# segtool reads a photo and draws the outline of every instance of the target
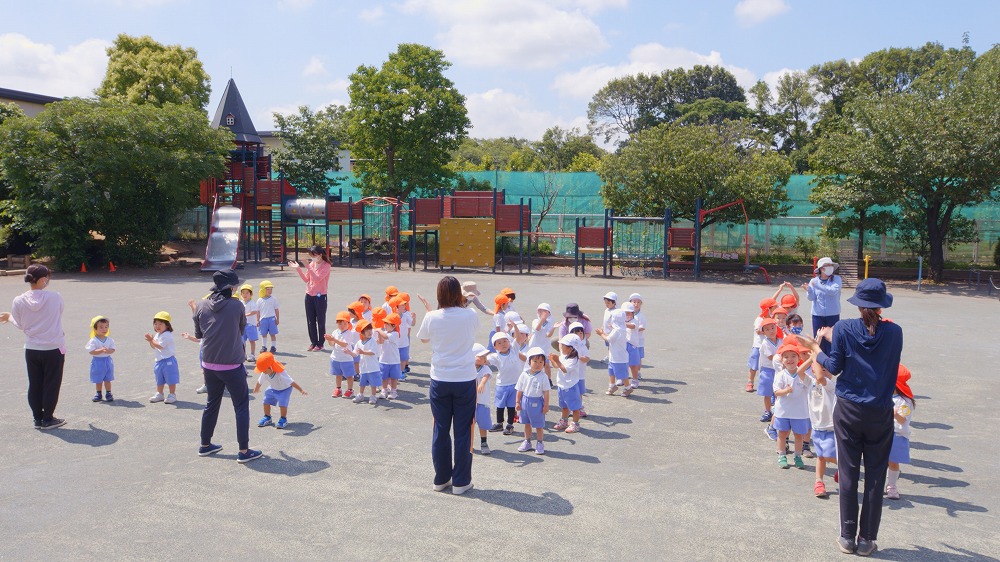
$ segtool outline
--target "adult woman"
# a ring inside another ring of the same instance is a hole
[[[811,303],[811,309],[813,333],[814,338],[820,328],[833,326],[840,320],[841,306],[840,302],[841,298],[842,280],[840,276],[834,274],[839,265],[827,256],[819,259],[814,270],[819,275],[803,285],[807,293],[807,298]],[[829,345],[821,340],[821,346],[824,351],[829,351]]]
[[[817,361],[826,371],[839,376],[836,387],[837,403],[833,416],[838,455],[841,534],[838,543],[844,553],[854,552],[866,556],[874,552],[881,517],[882,495],[893,437],[893,394],[897,377],[903,340],[902,330],[897,324],[881,320],[881,309],[890,307],[893,299],[880,279],[870,278],[858,284],[855,294],[847,301],[859,307],[861,318],[839,321],[831,328],[821,329],[820,336],[827,337],[832,331],[832,345],[829,354],[822,352],[814,339],[799,337],[800,341],[812,349]],[[865,467],[865,482],[859,529],[858,518],[857,488],[862,459]]]
[[[580,322],[584,326],[585,337],[584,339],[588,346],[590,337],[593,329],[590,319],[579,307],[578,303],[568,303],[564,315],[564,320],[556,325],[560,328],[560,337],[567,335],[569,332],[569,326],[576,322]]]
[[[64,425],[65,420],[54,417],[60,391],[65,360],[65,338],[61,320],[64,307],[63,299],[58,293],[44,290],[49,284],[52,275],[45,265],[35,264],[28,267],[24,278],[30,285],[30,290],[14,298],[10,312],[0,313],[0,323],[11,322],[25,333],[26,341],[24,345],[28,384],[27,398],[33,415],[35,428],[45,430],[53,429]]]
[[[233,270],[220,270],[213,274],[214,286],[210,295],[197,303],[193,316],[196,338],[201,339],[201,360],[207,392],[207,403],[202,415],[200,456],[211,455],[221,450],[222,446],[210,443],[215,429],[224,391],[228,390],[233,404],[239,450],[238,462],[245,463],[262,457],[261,451],[249,449],[249,390],[247,386],[242,337],[246,323],[245,309],[239,300],[232,298],[233,289],[239,285],[239,278]]]
[[[455,277],[445,275],[437,285],[438,308],[425,314],[416,337],[424,343],[431,343],[430,392],[431,409],[434,419],[432,446],[432,457],[435,471],[434,491],[442,491],[451,486],[453,494],[460,495],[472,488],[471,475],[472,456],[471,452],[472,426],[477,401],[475,356],[472,350],[479,324],[478,316],[475,311],[464,307],[461,285]],[[454,459],[452,460],[452,443],[449,434],[454,431]]]
[[[289,261],[289,266],[295,267],[299,276],[306,284],[305,307],[306,311],[307,329],[311,344],[307,351],[324,351],[325,322],[327,309],[327,296],[331,264],[325,250],[317,244],[309,249],[310,262],[307,267],[296,261]]]

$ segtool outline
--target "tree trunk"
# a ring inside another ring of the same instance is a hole
[[[940,282],[943,278],[944,262],[943,251],[946,234],[940,226],[940,205],[932,205],[926,209],[929,249],[929,271],[931,279],[936,282]]]

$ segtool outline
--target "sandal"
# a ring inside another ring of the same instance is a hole
[[[752,382],[748,382],[745,387],[745,391],[749,393],[755,392],[754,391],[754,387]]]

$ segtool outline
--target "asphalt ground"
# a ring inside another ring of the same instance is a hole
[[[177,338],[182,377],[177,405],[151,404],[153,352],[143,339],[159,309],[174,314],[176,333],[192,330],[186,301],[206,294],[211,278],[187,268],[129,272],[55,275],[50,288],[64,295],[68,356],[57,415],[69,421],[62,429],[34,431],[26,401],[22,333],[10,326],[0,327],[0,354],[7,371],[0,397],[7,406],[0,436],[0,558],[14,560],[105,560],[273,558],[359,560],[398,559],[701,560],[844,559],[834,544],[839,531],[836,489],[825,501],[813,496],[813,460],[805,470],[780,470],[760,421],[761,399],[743,391],[756,302],[776,286],[576,277],[561,271],[526,276],[463,272],[458,278],[477,281],[487,300],[505,285],[517,290],[516,309],[529,315],[539,302],[550,302],[557,313],[572,301],[600,320],[603,292],[643,293],[648,326],[643,384],[630,398],[605,395],[606,366],[595,362],[590,365],[583,432],[574,435],[547,431],[545,456],[515,452],[521,437],[489,433],[492,457],[475,456],[472,491],[463,496],[431,492],[428,346],[413,344],[413,373],[400,386],[400,400],[373,406],[332,398],[327,354],[307,353],[302,283],[292,271],[251,265],[239,275],[253,284],[269,278],[282,305],[278,357],[310,395],[292,395],[288,429],[258,428],[260,395],[251,402],[251,447],[263,449],[266,458],[244,465],[237,464],[234,420],[226,398],[214,440],[226,448],[214,457],[196,455],[204,395],[198,395],[197,345]],[[998,358],[996,339],[998,302],[991,298],[922,293],[889,284],[896,303],[886,314],[905,329],[903,361],[911,369],[917,402],[912,424],[912,465],[903,467],[900,501],[886,500],[876,558],[895,560],[996,560],[1000,555],[997,482]],[[387,284],[432,298],[440,273],[333,269],[329,326],[336,310],[365,291],[380,299]],[[116,345],[115,403],[93,403],[86,344],[90,317],[108,314]],[[6,303],[28,287],[18,277],[0,277],[0,301]],[[478,341],[486,340],[491,322],[482,314]],[[858,315],[845,301],[844,318]]]

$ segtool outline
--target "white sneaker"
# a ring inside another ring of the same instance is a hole
[[[389,399],[393,399],[394,400],[398,398],[398,395],[396,390],[392,390],[389,395]]]
[[[162,393],[158,392],[151,397],[150,396],[149,402],[154,403],[159,402],[163,402],[164,400],[164,396]]]
[[[197,389],[196,392],[198,394],[203,394],[207,393],[208,389],[207,390],[207,385],[203,385]]]
[[[356,403],[361,403],[365,401],[366,397],[362,394],[358,394],[353,398],[352,402],[358,404]]]
[[[613,386],[609,386],[608,390],[606,392],[607,395],[614,395],[618,390],[618,386],[616,385],[611,385]]]
[[[388,396],[388,392],[384,389],[382,389],[379,393],[379,397],[383,399],[387,399],[389,395]]]
[[[164,401],[164,403],[168,404],[172,404],[176,402],[176,397],[174,393],[169,393],[166,397]]]
[[[632,379],[631,382],[631,386],[633,389],[639,387],[639,380],[637,379]]]
[[[378,397],[374,395],[369,399],[369,404],[374,405],[378,404],[377,403]]]

